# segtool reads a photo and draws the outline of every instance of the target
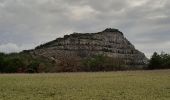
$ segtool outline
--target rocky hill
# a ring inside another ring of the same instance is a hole
[[[33,50],[29,51],[30,54],[34,57],[42,57],[50,60],[57,66],[63,66],[66,64],[61,64],[59,63],[64,63],[68,64],[69,62],[72,63],[76,63],[80,66],[78,62],[88,58],[93,57],[96,55],[101,55],[116,59],[117,60],[121,60],[124,66],[128,66],[133,67],[133,66],[137,67],[141,67],[146,65],[147,63],[147,59],[143,53],[139,51],[124,37],[123,33],[118,30],[119,29],[114,29],[108,28],[103,31],[95,33],[75,33],[68,35],[66,35],[62,38],[57,38],[57,39],[37,47]],[[70,64],[69,66],[74,66],[74,64]]]

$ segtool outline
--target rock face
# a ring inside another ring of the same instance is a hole
[[[35,57],[38,56],[50,59],[54,61],[57,63],[61,61],[61,59],[63,59],[67,60],[68,58],[73,59],[73,58],[82,59],[96,55],[104,55],[109,57],[118,58],[123,60],[126,66],[141,66],[146,65],[147,61],[147,59],[143,53],[135,49],[135,47],[124,37],[123,33],[118,30],[119,29],[114,29],[108,28],[101,32],[95,33],[74,33],[70,35],[66,35],[62,38],[58,38],[55,40],[39,46],[33,50],[29,52]]]

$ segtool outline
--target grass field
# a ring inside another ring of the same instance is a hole
[[[0,74],[0,100],[170,100],[170,70],[156,70],[154,71],[136,71],[114,72],[107,72],[85,73],[68,73],[48,74]]]

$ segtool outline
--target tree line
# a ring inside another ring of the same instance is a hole
[[[61,58],[60,60],[61,61],[56,63],[56,61],[50,60],[46,58],[40,57],[36,58],[27,53],[12,53],[10,54],[0,53],[0,73],[33,73],[52,72],[69,72],[88,71],[109,71],[124,70],[128,70],[137,69],[135,66],[130,68],[126,66],[126,65],[122,59],[118,58],[113,58],[102,55],[98,55],[90,57],[83,59],[77,59],[77,57],[72,57],[70,58],[69,56]],[[166,69],[170,68],[170,54],[164,53],[159,54],[156,52],[155,51],[150,59],[147,67],[144,67],[144,69]]]
[[[90,57],[82,59],[77,58],[79,57],[74,57],[67,55],[64,56],[60,58],[59,62],[57,62],[54,60],[50,60],[46,58],[40,57],[36,58],[27,53],[14,53],[8,54],[0,53],[0,73],[33,73],[52,72],[71,72],[90,71],[110,71],[121,70],[125,70],[124,65],[123,67],[124,63],[123,60],[117,58],[113,58],[102,55],[97,55]]]
[[[15,53],[7,54],[4,53],[0,53],[0,72],[3,73],[14,73],[19,72],[17,73],[22,72],[37,72],[37,70],[38,62],[29,55]]]
[[[41,58],[35,58],[30,55],[31,54],[25,53],[9,53],[11,54],[0,53],[0,73],[37,73],[46,72],[50,72],[51,67],[49,66],[54,66],[51,64],[53,63],[48,60],[40,57]]]
[[[160,54],[156,52],[154,52],[149,62],[148,69],[169,69],[170,67],[170,54],[165,53],[163,52]]]

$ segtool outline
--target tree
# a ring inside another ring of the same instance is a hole
[[[163,52],[160,54],[162,60],[161,64],[162,62],[161,68],[165,68],[163,69],[167,68],[170,68],[169,65],[170,67],[170,55]]]
[[[150,60],[149,67],[147,68],[152,69],[159,69],[161,67],[162,61],[161,56],[156,52],[154,52]]]
[[[4,62],[4,58],[5,54],[4,53],[0,53],[0,72],[3,72]]]
[[[24,66],[24,65],[20,59],[16,58],[5,58],[4,61],[3,65],[2,72],[9,73],[13,73],[18,72],[18,69]]]
[[[124,63],[123,60],[122,60],[119,58],[114,58],[102,55],[95,55],[95,56],[88,58],[84,60],[83,61],[83,68],[81,68],[85,71],[110,71],[117,70],[121,70],[125,69],[123,67]]]
[[[27,71],[25,72],[32,73],[37,73],[39,68],[39,64],[40,64],[38,61],[34,61],[30,63],[27,67]]]

